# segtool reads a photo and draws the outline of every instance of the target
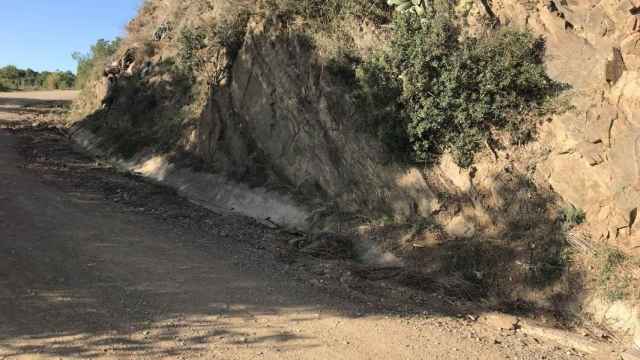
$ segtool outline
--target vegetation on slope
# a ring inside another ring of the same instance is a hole
[[[446,1],[423,3],[419,6],[408,7],[401,1],[394,5],[411,11],[395,11],[384,0],[304,1],[277,0],[268,2],[266,12],[277,12],[295,21],[304,21],[311,42],[320,36],[331,38],[334,47],[327,62],[328,70],[346,81],[361,111],[358,117],[362,128],[374,133],[394,153],[405,159],[427,164],[433,163],[445,152],[452,152],[460,166],[471,166],[475,154],[487,144],[493,144],[496,131],[509,130],[514,144],[532,140],[534,133],[533,115],[546,110],[546,101],[556,93],[558,85],[546,75],[543,64],[544,41],[526,32],[507,29],[491,31],[480,37],[464,35]],[[221,16],[212,23],[200,21],[176,30],[171,40],[177,49],[175,59],[166,58],[178,66],[174,71],[181,78],[191,78],[194,85],[193,100],[203,105],[200,92],[221,81],[242,45],[248,19],[252,13],[249,8],[234,9],[233,16]],[[349,19],[380,24],[390,23],[389,42],[373,54],[360,54],[346,35],[343,23]],[[78,86],[83,87],[89,79],[97,79],[108,58],[114,54],[120,43],[118,39],[112,42],[101,40],[94,45],[90,54],[73,56],[78,60]],[[202,12],[210,2],[201,2]],[[173,124],[171,133],[176,133]]]
[[[77,77],[76,84],[79,89],[83,89],[90,81],[94,81],[102,75],[102,72],[107,62],[116,52],[120,44],[121,40],[119,37],[111,41],[103,39],[99,39],[95,44],[91,46],[91,50],[88,54],[84,54],[77,52],[72,55],[78,64],[77,69]]]
[[[411,153],[413,160],[432,164],[443,152],[451,151],[460,166],[467,167],[472,164],[474,154],[491,140],[493,131],[511,130],[513,143],[521,143],[531,139],[534,128],[529,118],[531,114],[542,111],[547,100],[555,94],[558,85],[546,75],[543,63],[544,41],[528,33],[509,29],[499,30],[478,38],[464,36],[449,15],[441,14],[426,18],[407,10],[395,16],[393,24],[393,35],[388,50],[362,63],[356,71],[359,84],[357,95],[363,109],[367,109],[373,116],[366,116],[366,128],[373,129],[383,141],[402,153]]]
[[[186,17],[186,13],[197,9],[199,14],[213,14],[213,0],[185,4],[171,20],[158,20],[148,27],[154,4],[149,2],[140,13],[146,14],[130,24],[132,35],[116,52],[122,54],[136,43],[138,54],[153,65],[147,66],[140,60],[145,76],[122,76],[115,86],[118,97],[115,105],[95,106],[87,121],[89,127],[121,155],[132,156],[147,146],[169,152],[176,149],[185,129],[196,127],[209,98],[219,84],[229,85],[229,70],[242,47],[250,17],[272,16],[285,24],[287,37],[292,43],[304,38],[312,55],[335,79],[328,79],[345,100],[345,107],[356,105],[355,120],[363,132],[371,132],[402,158],[428,164],[436,161],[442,153],[452,152],[461,166],[470,166],[476,153],[487,143],[492,143],[499,132],[509,132],[513,142],[520,143],[533,138],[535,114],[546,110],[546,101],[555,94],[557,86],[546,74],[543,66],[544,42],[528,33],[506,29],[492,30],[480,37],[465,35],[450,10],[429,8],[427,17],[416,11],[395,12],[383,1],[300,1],[274,0],[264,9],[237,9],[231,14]],[[497,240],[479,236],[471,241],[453,243],[432,253],[451,260],[440,269],[448,275],[458,275],[477,289],[485,289],[482,295],[506,298],[515,290],[514,282],[525,287],[538,288],[557,282],[565,275],[567,264],[563,234],[551,214],[553,194],[538,194],[535,209],[546,209],[525,219],[518,216],[509,222]],[[79,72],[79,77],[96,79],[119,45],[99,43],[81,63],[87,69]],[[389,41],[375,44],[374,51],[364,51],[356,46],[348,22],[373,25]],[[523,177],[523,183],[504,191],[504,204],[513,205],[512,195],[526,187],[528,195],[536,194],[535,186]],[[534,203],[529,196],[517,203]],[[509,208],[499,208],[496,212],[504,215]],[[166,31],[157,37],[158,29]],[[520,259],[525,266],[516,265]]]
[[[389,23],[392,16],[393,7],[387,4],[386,0],[281,0],[273,2],[272,7],[280,9],[307,20],[311,20],[311,24],[317,28],[330,29],[340,18],[353,18],[370,21],[376,24],[384,24]]]

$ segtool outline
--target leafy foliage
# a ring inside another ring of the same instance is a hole
[[[356,103],[361,113],[366,114],[360,124],[364,131],[373,131],[375,136],[380,140],[395,154],[403,155],[410,146],[408,135],[406,129],[406,113],[401,102],[402,94],[402,81],[394,75],[383,57],[376,56],[361,64],[356,71],[356,77],[360,88],[355,94]]]
[[[185,28],[181,32],[178,39],[179,49],[178,57],[180,62],[185,68],[192,69],[198,66],[200,61],[199,57],[197,56],[198,52],[206,47],[206,42],[207,36],[205,32],[200,29]]]
[[[231,19],[226,18],[219,22],[213,31],[218,44],[227,50],[231,59],[235,59],[235,58],[242,47],[246,33],[246,29],[250,14],[246,11],[242,11]]]
[[[522,133],[522,128],[533,128],[526,120],[529,114],[540,109],[555,91],[558,85],[546,75],[543,64],[544,41],[526,32],[504,29],[481,38],[463,37],[447,14],[424,18],[406,10],[395,15],[393,37],[388,51],[379,58],[369,60],[360,66],[361,93],[373,92],[370,97],[385,96],[384,100],[377,99],[378,104],[394,104],[396,111],[392,116],[380,120],[375,114],[373,122],[379,126],[377,132],[397,136],[404,134],[416,161],[431,163],[444,151],[452,151],[459,165],[467,167],[472,164],[474,155],[490,137],[493,130],[508,129]],[[518,142],[529,140],[520,136]],[[389,132],[394,127],[404,128]]]
[[[210,26],[202,26],[194,28],[184,28],[178,36],[178,59],[181,66],[188,72],[204,73],[207,79],[214,82],[219,81],[230,64],[227,60],[233,62],[242,46],[246,32],[246,28],[249,17],[249,12],[242,11],[232,17],[223,19]]]
[[[77,52],[72,55],[74,60],[76,60],[78,64],[77,69],[77,82],[76,86],[81,89],[93,78],[100,75],[107,62],[115,53],[119,47],[121,42],[121,38],[117,38],[111,41],[103,39],[99,39],[91,48],[90,53],[84,54]]]
[[[572,205],[562,209],[560,216],[560,220],[566,228],[570,228],[576,225],[582,224],[586,220],[586,216],[585,211]]]
[[[599,292],[607,301],[612,302],[623,300],[631,295],[630,290],[633,279],[623,270],[624,266],[628,265],[631,259],[619,250],[611,247],[604,246],[596,251],[595,258],[598,271],[596,275],[596,284]]]
[[[23,70],[11,65],[0,68],[0,91],[23,90],[50,89],[48,90],[65,89],[70,89],[74,87],[76,78],[74,74],[68,71],[65,72],[61,71],[50,72],[46,71],[41,72],[37,72],[31,69]]]

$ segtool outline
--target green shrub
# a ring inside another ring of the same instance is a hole
[[[1,81],[0,82],[0,92],[4,92],[12,90],[8,86]]]
[[[237,55],[243,44],[246,32],[246,28],[249,17],[249,13],[244,10],[239,13],[224,19],[216,23],[211,26],[191,28],[184,28],[178,38],[178,59],[181,65],[186,69],[190,71],[201,71],[208,65],[215,65],[220,60],[216,55],[217,50],[221,48],[226,49],[229,58],[232,62]]]
[[[576,225],[582,224],[586,219],[586,213],[581,209],[575,207],[572,205],[567,207],[566,207],[561,210],[560,219],[563,224],[565,228],[570,228]]]
[[[115,54],[119,47],[121,42],[121,38],[117,38],[111,41],[103,39],[97,40],[95,44],[91,46],[91,51],[87,54],[76,52],[72,56],[77,63],[77,77],[75,87],[82,90],[91,80],[94,80],[102,76],[102,72],[109,59]]]
[[[402,102],[402,81],[394,75],[383,57],[378,56],[372,58],[358,66],[355,75],[358,82],[358,89],[355,93],[356,105],[360,113],[364,115],[359,123],[360,129],[371,133],[387,146],[395,154],[403,155],[410,146],[407,130],[406,114]]]
[[[357,85],[356,71],[358,63],[360,65],[361,60],[355,52],[345,47],[339,47],[334,50],[334,54],[328,59],[325,65],[325,69],[336,79],[340,81],[345,85],[351,87]]]
[[[610,302],[613,302],[626,299],[630,294],[632,279],[628,273],[624,271],[623,266],[629,263],[630,258],[619,250],[611,247],[603,246],[595,252],[596,267],[597,265],[596,283],[598,291],[603,298]]]
[[[517,142],[527,141],[533,134],[533,123],[527,120],[530,114],[543,108],[544,103],[556,92],[557,84],[546,75],[543,64],[544,41],[526,32],[504,29],[480,38],[463,37],[448,15],[438,15],[424,19],[413,12],[402,12],[395,15],[393,34],[389,50],[383,55],[364,62],[359,69],[361,82],[359,93],[373,92],[365,97],[376,98],[379,104],[394,104],[392,113],[374,114],[372,122],[380,126],[376,132],[396,136],[406,136],[407,152],[411,152],[416,161],[428,163],[435,161],[440,154],[451,150],[459,165],[466,167],[471,165],[474,155],[490,138],[493,130],[511,129]],[[403,128],[390,131],[397,126]]]
[[[217,44],[225,48],[226,48],[232,61],[233,61],[242,47],[247,29],[247,24],[251,14],[247,11],[241,11],[231,18],[227,18],[219,22],[215,27],[213,31]]]
[[[201,61],[198,55],[198,52],[206,47],[206,43],[207,35],[202,28],[193,29],[188,27],[183,29],[179,35],[178,42],[178,59],[181,65],[188,69],[192,69],[196,68],[200,65]]]
[[[65,90],[74,88],[76,79],[76,77],[73,73],[69,72],[65,72],[57,71],[58,72],[47,73],[44,79],[42,87],[49,90]]]

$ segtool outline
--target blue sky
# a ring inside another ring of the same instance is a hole
[[[112,39],[123,34],[125,25],[135,16],[142,0],[0,0],[0,67],[10,64],[23,68],[31,68],[37,71],[48,70],[70,70],[75,71],[76,65],[71,56],[73,52],[78,51],[85,53],[89,51],[91,45],[99,38]]]

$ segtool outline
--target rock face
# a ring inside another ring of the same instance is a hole
[[[518,157],[527,157],[531,161],[541,158],[539,146],[517,150],[511,154],[502,150],[496,159],[486,158],[473,169],[460,169],[449,156],[445,156],[436,168],[426,169],[392,162],[378,141],[356,128],[356,112],[347,92],[330,76],[306,41],[274,17],[255,17],[250,21],[244,43],[226,81],[212,92],[198,124],[187,137],[192,140],[185,146],[207,162],[216,164],[225,174],[237,174],[243,181],[271,181],[289,186],[290,191],[301,193],[313,202],[319,199],[346,211],[389,214],[398,222],[411,222],[420,217],[435,219],[447,232],[450,238],[471,238],[485,233],[497,234],[511,226],[510,219],[532,219],[531,209],[523,203],[531,201],[533,189],[520,181],[527,171],[528,162],[514,163]],[[511,167],[513,173],[504,173],[506,167]]]
[[[508,153],[499,154],[496,162],[479,165],[481,177],[471,179],[468,172],[458,168],[445,158],[439,168],[427,172],[395,165],[382,165],[388,162],[380,145],[354,129],[350,120],[354,113],[348,100],[322,68],[302,39],[295,39],[283,25],[272,19],[253,19],[243,47],[233,66],[231,80],[211,97],[195,135],[194,150],[204,159],[225,165],[228,172],[248,173],[242,167],[262,161],[268,163],[273,175],[308,194],[334,200],[340,207],[354,210],[387,207],[399,219],[442,214],[443,203],[436,195],[443,192],[468,196],[458,206],[464,214],[465,204],[473,204],[473,217],[449,212],[442,220],[455,237],[473,233],[484,223],[492,223],[489,209],[496,204],[475,204],[471,193],[493,192],[504,164],[513,162]],[[630,249],[640,241],[634,231],[637,209],[640,204],[640,142],[640,123],[636,114],[640,104],[639,72],[640,68],[640,7],[632,1],[557,1],[541,2],[504,0],[490,3],[478,2],[479,13],[495,17],[500,24],[527,27],[545,37],[548,48],[548,72],[570,86],[572,111],[554,117],[542,127],[539,145],[527,161],[537,157],[535,174],[540,186],[549,186],[566,201],[585,210],[594,239],[608,239]],[[482,224],[469,224],[470,218]]]
[[[495,236],[533,218],[539,223],[539,213],[527,205],[537,190],[521,180],[531,174],[530,164],[541,159],[541,147],[501,150],[494,155],[482,154],[475,169],[461,169],[446,155],[437,167],[427,169],[393,161],[381,143],[356,126],[362,113],[356,110],[347,88],[327,70],[318,52],[304,31],[288,20],[277,16],[254,15],[250,18],[237,55],[232,59],[226,51],[213,49],[209,56],[219,59],[212,67],[218,75],[223,68],[225,75],[215,79],[202,96],[202,107],[194,106],[198,115],[182,125],[180,140],[181,151],[200,160],[207,169],[252,186],[280,189],[293,194],[315,214],[335,210],[364,214],[370,219],[389,217],[400,223],[413,222],[420,218],[432,219],[446,230],[449,239]],[[119,72],[103,81],[101,91],[96,91],[96,97],[103,95],[100,108],[79,126],[86,129],[125,126],[124,137],[131,135],[130,141],[139,140],[148,128],[157,127],[161,119],[189,100],[174,90],[181,78],[167,64],[167,57],[173,57],[181,45],[174,43],[181,28],[190,27],[190,16],[170,17],[175,13],[195,11],[191,3],[185,3],[180,11],[153,1],[129,27],[137,31],[125,40],[117,62]],[[375,32],[362,25],[355,37],[376,44]],[[144,50],[140,38],[156,43],[153,50]],[[337,225],[320,222],[320,228],[340,226],[341,218]],[[490,8],[484,7],[485,14],[492,15]]]
[[[587,222],[580,230],[586,240],[606,241],[630,252],[640,247],[637,219],[640,191],[640,1],[622,0],[503,0],[467,2],[469,33],[481,34],[487,24],[525,28],[544,37],[547,47],[546,67],[549,74],[569,88],[564,93],[571,109],[541,120],[538,141],[522,146],[495,146],[488,144],[471,169],[461,169],[446,153],[437,166],[427,168],[394,161],[379,141],[356,126],[363,113],[357,112],[346,85],[329,72],[313,34],[289,17],[257,11],[249,17],[236,53],[208,42],[203,73],[213,76],[195,86],[192,78],[178,71],[181,30],[216,24],[224,9],[203,10],[200,5],[210,2],[149,0],[129,27],[130,36],[123,41],[116,67],[83,98],[92,114],[77,126],[102,137],[101,131],[119,130],[118,137],[101,141],[104,148],[144,141],[145,146],[156,145],[167,133],[176,134],[178,147],[168,154],[150,151],[153,160],[157,154],[167,168],[191,167],[213,173],[217,181],[203,180],[190,193],[229,195],[220,184],[241,183],[241,192],[259,189],[259,201],[240,201],[244,213],[264,220],[303,223],[318,233],[348,232],[358,238],[352,249],[369,262],[383,264],[387,256],[408,267],[433,272],[466,269],[465,278],[488,285],[500,298],[527,299],[521,285],[542,274],[545,284],[559,283],[562,266],[556,266],[568,239],[562,226],[559,207],[572,205],[585,211]],[[354,47],[365,53],[384,44],[384,31],[354,21]],[[343,241],[317,241],[318,248],[308,248],[309,253],[326,253],[335,247],[342,249]],[[270,198],[272,192],[286,192],[286,202]],[[308,219],[284,219],[291,214],[312,214]],[[552,293],[537,294],[533,298],[560,299]],[[277,208],[287,203],[300,212]],[[396,224],[387,227],[374,225],[388,220]],[[470,287],[469,294],[490,290]],[[246,1],[260,7],[262,2]],[[265,218],[269,213],[282,214]]]
[[[354,212],[365,211],[389,214],[401,222],[420,217],[433,217],[455,237],[471,237],[497,227],[502,220],[498,216],[509,203],[496,195],[507,177],[517,182],[515,174],[534,177],[539,188],[551,188],[567,202],[585,210],[593,238],[610,240],[630,249],[640,241],[635,231],[637,208],[640,203],[640,121],[637,114],[640,106],[640,4],[634,0],[576,1],[542,1],[502,0],[492,2],[474,1],[469,17],[493,18],[493,24],[526,28],[543,36],[548,44],[547,69],[552,76],[568,85],[572,110],[550,118],[540,127],[540,142],[525,149],[512,148],[482,155],[472,172],[458,168],[445,156],[438,167],[427,170],[394,163],[381,144],[355,127],[357,114],[347,92],[326,70],[316,51],[300,29],[277,16],[253,16],[249,21],[239,52],[232,62],[227,52],[214,53],[220,60],[213,66],[217,72],[228,69],[226,77],[218,78],[202,102],[199,116],[185,126],[181,142],[186,152],[202,160],[214,170],[250,184],[283,187],[299,196],[313,208],[335,207]],[[178,32],[201,10],[187,3],[170,5],[159,1],[150,3],[130,26],[135,41],[126,42],[118,63],[121,74],[110,75],[106,85],[96,86],[96,95],[108,109],[106,117],[115,117],[119,106],[124,118],[136,119],[133,108],[157,105],[158,112],[174,106],[168,101],[173,79],[162,72],[166,56],[174,56]],[[137,88],[149,90],[134,103],[130,95],[138,91],[116,89],[135,82],[140,78],[146,79]],[[145,37],[157,44],[151,54],[139,43]],[[362,28],[359,38],[373,38],[375,33]],[[468,23],[475,27],[485,22],[471,18]],[[114,76],[126,77],[115,86]]]
[[[428,215],[435,211],[433,200],[435,196],[419,171],[384,165],[388,160],[380,144],[355,129],[352,119],[354,111],[346,94],[336,85],[315,56],[306,39],[288,31],[276,18],[255,18],[250,21],[244,45],[233,64],[228,81],[212,92],[198,125],[189,137],[195,139],[186,146],[206,161],[217,164],[224,172],[246,178],[253,176],[259,181],[270,180],[289,185],[292,191],[298,191],[312,198],[334,201],[343,209],[354,210],[364,208],[391,207],[398,217],[407,218],[417,214]]]
[[[248,23],[245,36],[234,60],[223,50],[213,53],[219,60],[213,66],[217,73],[228,68],[227,76],[217,79],[204,98],[200,115],[184,127],[181,143],[185,151],[202,160],[214,170],[249,184],[284,187],[315,208],[336,206],[344,210],[386,213],[401,221],[422,217],[435,217],[452,237],[469,237],[499,227],[501,212],[508,211],[512,217],[527,216],[507,209],[511,204],[500,193],[507,183],[517,191],[517,177],[535,175],[542,189],[550,186],[567,201],[585,210],[596,237],[630,239],[633,235],[636,207],[636,167],[635,150],[638,131],[634,118],[637,39],[640,33],[635,5],[627,2],[605,1],[592,4],[578,1],[542,2],[505,0],[493,2],[475,2],[477,16],[494,17],[496,24],[529,28],[547,38],[549,73],[572,86],[574,110],[554,118],[541,128],[541,142],[528,148],[501,150],[481,159],[472,171],[460,169],[446,156],[436,168],[426,170],[392,162],[381,144],[355,127],[357,114],[347,92],[326,70],[313,47],[301,31],[277,16],[253,16]],[[126,41],[118,65],[121,73],[108,77],[103,104],[108,122],[119,113],[136,125],[136,112],[149,107],[158,113],[173,106],[168,101],[173,79],[163,69],[164,56],[174,56],[170,44],[191,16],[172,18],[171,14],[199,10],[185,3],[181,9],[151,1],[140,17],[129,25],[138,41]],[[142,51],[139,38],[146,37],[157,44],[154,52]],[[135,101],[131,96],[143,89],[145,94]]]
[[[547,67],[552,76],[570,85],[572,111],[553,117],[541,130],[540,143],[548,148],[548,153],[536,168],[539,181],[546,182],[565,200],[585,210],[593,238],[607,240],[630,250],[640,243],[640,237],[635,232],[637,208],[640,204],[640,158],[638,153],[640,136],[638,117],[640,90],[637,85],[639,78],[640,3],[633,1],[560,1],[530,2],[504,0],[493,3],[492,10],[501,23],[530,28],[547,39],[548,54]]]

